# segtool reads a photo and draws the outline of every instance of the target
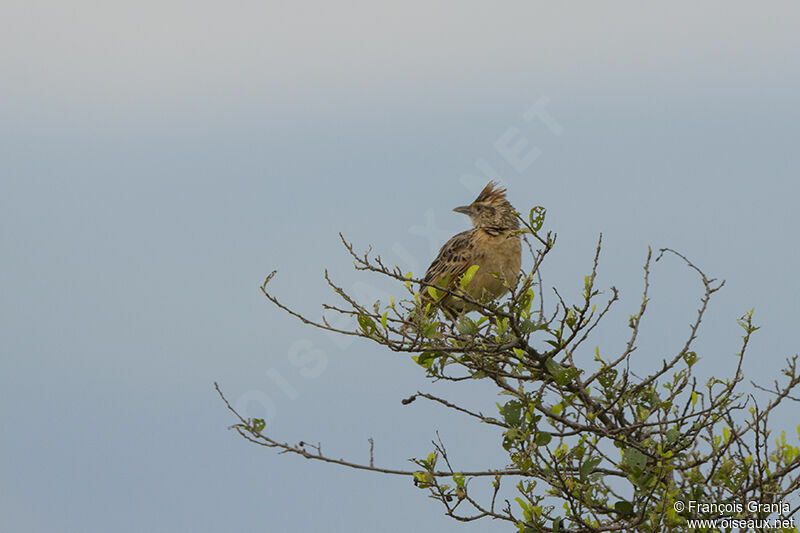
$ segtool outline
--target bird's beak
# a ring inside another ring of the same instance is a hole
[[[471,206],[461,206],[454,208],[453,211],[459,213],[467,215],[470,215],[472,211]]]

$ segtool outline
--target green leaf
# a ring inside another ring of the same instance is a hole
[[[647,461],[647,456],[635,448],[628,447],[623,450],[623,457],[622,464],[636,471],[641,471],[645,468]]]
[[[546,324],[538,324],[534,321],[527,319],[520,324],[521,332],[525,334],[545,329],[547,328]]]
[[[698,398],[698,397],[697,393],[693,391],[691,397],[692,406],[694,407],[696,405]]]
[[[466,290],[473,278],[475,274],[479,268],[479,265],[473,265],[468,268],[466,272],[459,281],[459,284],[461,288]]]
[[[533,289],[528,289],[525,294],[520,297],[517,307],[519,311],[524,313],[528,313],[531,305],[534,298],[534,293]]]
[[[546,209],[541,206],[536,206],[531,209],[529,216],[529,221],[530,225],[534,231],[538,231],[542,228],[544,221],[546,213]]]
[[[598,380],[604,389],[609,389],[613,386],[616,381],[618,374],[617,370],[613,368],[604,369],[598,377]]]
[[[619,501],[614,504],[614,509],[622,515],[625,516],[630,516],[634,514],[633,503],[626,501]]]
[[[427,338],[431,338],[436,337],[438,330],[439,322],[431,322],[433,323],[426,324],[421,330],[422,335]]]
[[[521,420],[522,404],[516,400],[510,400],[500,408],[500,413],[506,423],[511,426],[518,426]]]
[[[364,314],[359,314],[357,320],[363,334],[367,336],[371,336],[375,332],[376,328],[375,322],[368,316]]]
[[[545,360],[545,366],[548,371],[553,377],[555,379],[556,383],[563,386],[569,379],[570,377],[565,371],[565,369],[551,357],[550,357]]]
[[[503,448],[508,452],[514,444],[521,439],[521,434],[520,430],[515,428],[511,428],[504,433]]]
[[[430,487],[432,484],[433,480],[432,476],[428,472],[418,471],[413,474],[413,478],[414,484],[418,487],[422,489]]]
[[[412,356],[412,359],[418,364],[426,369],[430,369],[435,361],[442,355],[441,352],[431,351],[427,351],[417,356]]]
[[[387,330],[387,323],[388,315],[388,311],[387,311],[383,313],[381,317],[381,324],[385,331],[386,328]]]
[[[675,428],[671,428],[667,430],[666,434],[666,438],[669,443],[672,443],[676,442],[679,436],[679,431]]]
[[[580,469],[580,476],[582,480],[585,480],[594,469],[596,467],[601,463],[602,459],[600,458],[589,459],[583,463]]]
[[[525,520],[532,520],[533,517],[533,513],[530,505],[521,498],[516,496],[515,500],[520,506],[523,512],[523,516]]]
[[[478,326],[472,319],[465,315],[463,315],[459,320],[456,327],[458,332],[462,334],[471,336],[478,332]]]
[[[633,480],[636,485],[640,488],[647,490],[652,489],[655,485],[658,479],[654,474],[645,472],[639,475],[633,476]]]
[[[262,419],[253,419],[251,423],[253,431],[259,434],[264,430],[265,426],[265,421]]]
[[[438,301],[441,296],[440,292],[437,288],[432,286],[428,286],[427,291],[430,296],[434,301]]]
[[[536,436],[534,441],[537,446],[545,446],[550,443],[552,439],[552,435],[546,432],[537,432]]]

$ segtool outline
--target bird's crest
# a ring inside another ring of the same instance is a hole
[[[507,202],[506,197],[506,189],[499,187],[496,182],[490,181],[483,189],[473,203],[479,203],[498,204]]]

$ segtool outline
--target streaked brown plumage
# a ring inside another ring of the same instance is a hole
[[[486,302],[503,295],[516,281],[521,265],[521,245],[518,233],[519,223],[513,207],[506,198],[506,190],[491,181],[470,205],[455,208],[454,211],[470,216],[474,229],[458,233],[446,242],[428,269],[424,278],[425,282],[453,290],[459,289],[459,281],[473,264],[479,266],[466,290],[473,299]],[[438,305],[450,314],[455,315],[471,310],[460,298],[450,295],[442,298]],[[431,300],[426,286],[422,287],[423,304]]]

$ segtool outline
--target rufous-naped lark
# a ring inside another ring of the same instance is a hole
[[[490,182],[470,205],[454,208],[455,212],[469,215],[474,228],[457,234],[446,242],[426,272],[424,282],[457,292],[463,288],[460,282],[472,265],[478,266],[465,290],[472,299],[482,302],[488,302],[503,295],[516,281],[521,267],[521,246],[519,232],[519,221],[513,207],[506,198],[506,189],[498,187],[496,183]],[[447,293],[438,295],[440,299],[434,304],[453,317],[475,308],[456,296]],[[437,295],[436,291],[430,291],[427,285],[420,287],[423,306],[432,300],[431,292]]]

